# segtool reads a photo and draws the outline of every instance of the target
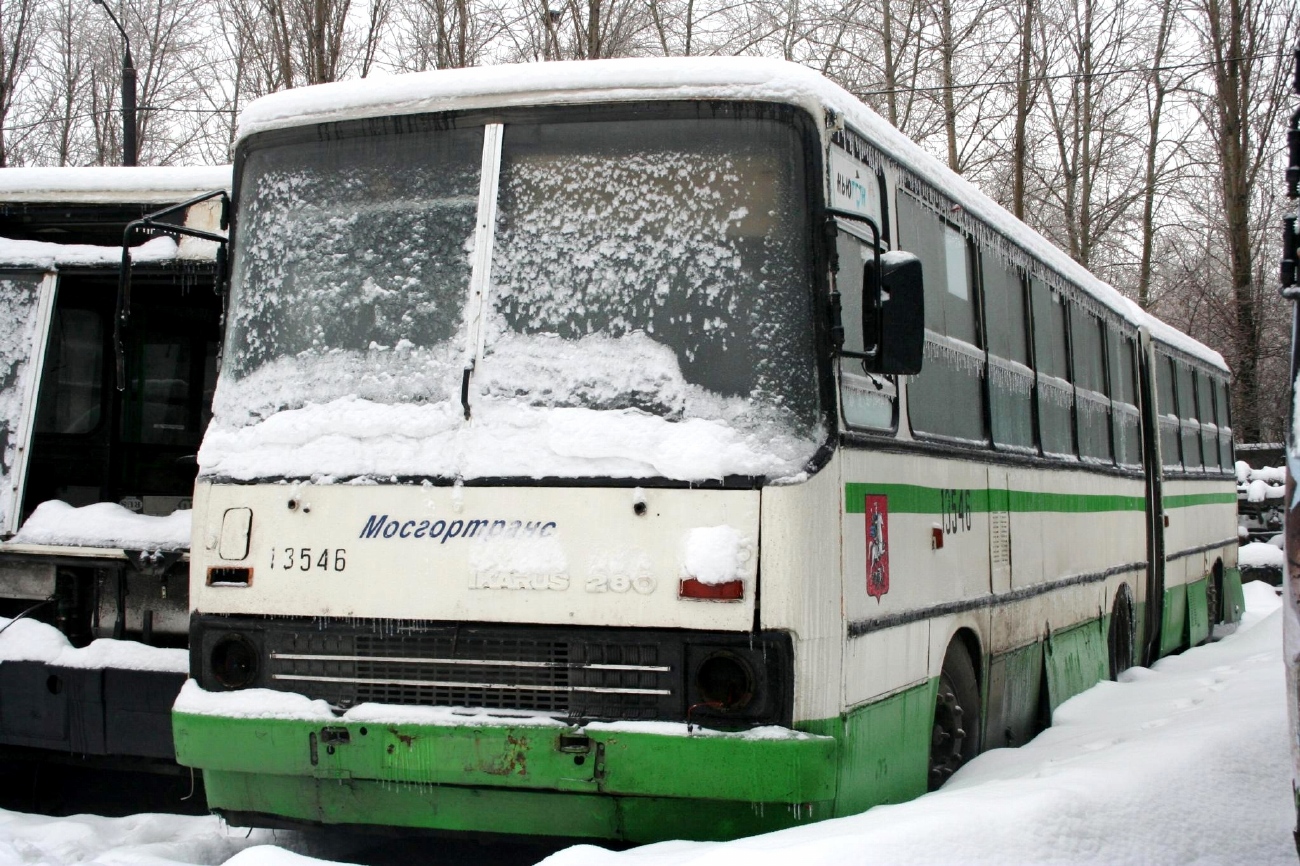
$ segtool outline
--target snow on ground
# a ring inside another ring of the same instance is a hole
[[[271,831],[249,831],[226,827],[216,816],[199,817],[155,814],[143,814],[122,818],[105,818],[83,814],[59,819],[0,810],[0,865],[7,866],[22,864],[100,864],[116,866],[174,866],[230,862],[236,866],[289,866],[291,859],[301,859],[278,848],[253,848],[254,857],[240,856],[239,851],[258,845],[264,846],[275,838]],[[271,852],[266,856],[257,856],[258,850]]]
[[[1247,614],[1239,627],[1220,641],[1127,673],[1119,683],[1104,682],[1060,707],[1055,726],[1022,748],[989,751],[960,771],[943,790],[905,804],[875,808],[865,814],[728,843],[669,842],[618,853],[588,844],[563,850],[544,861],[545,866],[824,866],[848,863],[1075,864],[1295,864],[1279,601],[1272,588],[1258,582],[1247,585]],[[143,815],[115,820],[83,816],[58,819],[0,811],[0,864],[112,864],[116,866],[217,866],[311,866],[322,862],[276,847],[271,832],[231,829],[215,818]],[[440,862],[432,847],[426,862]]]
[[[718,864],[832,866],[845,863],[1078,864],[1295,864],[1279,601],[1271,587],[1255,582],[1247,585],[1248,613],[1236,633],[1219,642],[1126,674],[1120,682],[1104,682],[1058,708],[1054,726],[1022,748],[988,751],[959,772],[943,790],[901,805],[878,807],[864,814],[729,843],[664,843],[617,854],[588,845],[567,849],[545,860],[546,866],[714,866]]]

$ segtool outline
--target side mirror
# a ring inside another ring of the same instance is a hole
[[[865,266],[864,283],[874,295],[874,303],[863,304],[863,333],[875,337],[877,350],[868,363],[871,372],[882,374],[914,375],[920,373],[922,366],[925,324],[922,263],[916,255],[901,251],[889,251],[879,255],[880,273],[875,275],[875,263],[869,260]]]

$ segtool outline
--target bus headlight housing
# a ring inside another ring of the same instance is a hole
[[[704,703],[711,708],[724,713],[743,711],[754,698],[755,676],[750,664],[742,658],[728,651],[720,651],[705,659],[695,671],[695,686]]]
[[[232,633],[221,636],[214,644],[209,655],[209,664],[214,677],[220,685],[228,689],[239,689],[247,687],[256,680],[259,670],[259,653],[250,641],[238,633]]]

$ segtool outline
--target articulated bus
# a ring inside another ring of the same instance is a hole
[[[861,811],[933,790],[981,750],[1025,743],[1067,698],[1122,670],[1197,643],[1241,612],[1227,368],[1219,355],[1137,309],[823,77],[791,63],[735,58],[604,61],[458,70],[307,88],[261,98],[243,114],[235,168],[226,343],[195,491],[190,596],[191,675],[172,713],[178,761],[202,770],[210,807],[239,825],[347,824],[632,841],[727,838]]]
[[[0,487],[0,701],[0,744],[6,756],[36,763],[61,756],[116,766],[175,769],[169,712],[187,673],[189,508],[197,469],[196,456],[215,386],[222,309],[215,242],[201,236],[220,237],[221,197],[228,194],[231,172],[226,168],[11,168],[0,170]],[[131,267],[130,281],[120,279],[124,256]]]

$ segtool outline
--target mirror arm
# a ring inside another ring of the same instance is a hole
[[[832,268],[838,272],[838,257],[835,251],[834,240],[836,232],[835,217],[864,223],[870,230],[873,238],[873,286],[863,286],[862,320],[861,325],[864,347],[868,338],[866,326],[867,322],[868,300],[878,322],[881,305],[882,288],[881,251],[881,232],[875,221],[863,215],[834,208],[825,208],[828,215],[827,230],[831,240],[830,247],[832,251]],[[841,314],[842,307],[838,290],[832,293],[832,337],[836,351],[843,357],[858,358],[869,360],[875,359],[880,353],[879,335],[875,335],[875,344],[863,352],[849,352],[842,349],[844,337]]]
[[[123,231],[122,252],[115,308],[113,340],[115,360],[115,385],[119,392],[125,390],[125,367],[124,330],[129,324],[131,309],[131,281],[133,262],[130,253],[130,243],[135,231],[152,229],[217,242],[223,250],[229,239],[225,236],[184,226],[161,222],[162,217],[187,211],[189,207],[210,199],[221,197],[221,219],[224,227],[227,223],[229,208],[229,194],[224,190],[217,190],[196,196],[187,200],[147,214],[139,219],[128,222]],[[219,262],[219,268],[225,266]]]

